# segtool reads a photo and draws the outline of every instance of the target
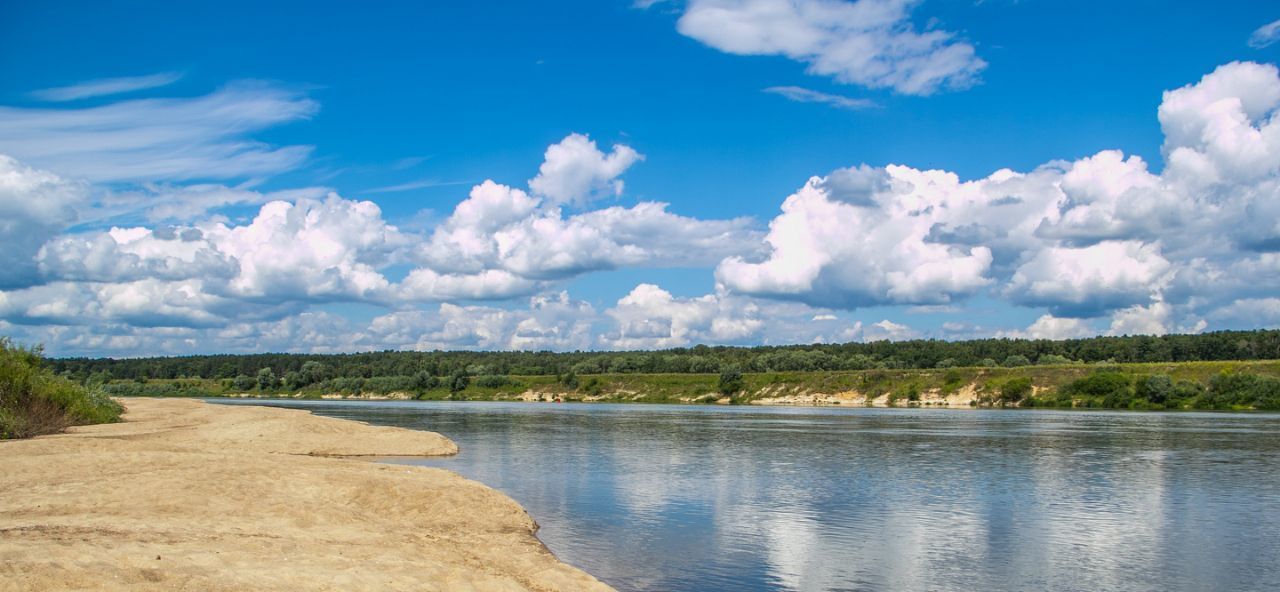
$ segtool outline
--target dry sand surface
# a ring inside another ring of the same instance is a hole
[[[437,434],[318,417],[304,411],[260,407],[211,405],[192,400],[126,399],[125,423],[75,428],[68,433],[29,440],[0,442],[0,590],[290,590],[609,590],[590,575],[558,561],[535,537],[536,524],[517,503],[499,492],[445,470],[382,464],[332,456],[453,454],[457,449],[451,441]]]

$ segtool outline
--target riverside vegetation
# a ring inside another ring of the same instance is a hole
[[[872,404],[892,406],[957,404],[992,406],[1175,409],[1280,410],[1280,331],[1258,330],[1163,336],[1104,337],[1060,341],[993,339],[952,342],[932,340],[775,347],[698,347],[648,352],[377,352],[341,355],[280,354],[226,355],[130,359],[50,359],[49,368],[70,380],[99,385],[109,394],[139,396],[386,397],[431,400],[544,400],[670,403],[749,403]]]
[[[0,439],[23,438],[61,431],[69,426],[115,422],[119,420],[122,409],[95,383],[88,385],[57,375],[42,363],[40,348],[25,348],[15,344],[6,338],[0,336]]]

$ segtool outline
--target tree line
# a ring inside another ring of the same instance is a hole
[[[1280,330],[1228,331],[1188,335],[1099,337],[1064,340],[991,339],[961,341],[923,340],[888,342],[743,347],[701,346],[653,351],[594,352],[504,351],[389,351],[343,354],[234,354],[136,358],[49,358],[44,363],[56,373],[74,379],[165,379],[194,378],[289,382],[300,385],[342,379],[369,379],[381,377],[410,377],[422,381],[458,380],[462,376],[636,374],[715,374],[732,370],[744,372],[797,372],[881,369],[908,369],[1078,363],[1132,363],[1280,359]]]

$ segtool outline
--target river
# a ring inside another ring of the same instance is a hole
[[[447,459],[393,459],[388,461],[444,467],[503,491],[521,503],[541,525],[539,536],[555,554],[623,591],[784,590],[1129,591],[1280,590],[1280,414],[1258,414],[1011,410],[884,409],[498,403],[249,401],[253,403],[305,408],[321,415],[441,432],[459,444],[462,453]]]

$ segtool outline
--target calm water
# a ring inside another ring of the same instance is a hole
[[[1021,411],[744,408],[574,404],[289,402],[324,415],[441,432],[456,441],[463,451],[452,459],[399,461],[448,468],[506,492],[526,507],[542,526],[539,536],[558,556],[622,590],[1081,590],[1280,590],[1280,415]]]

